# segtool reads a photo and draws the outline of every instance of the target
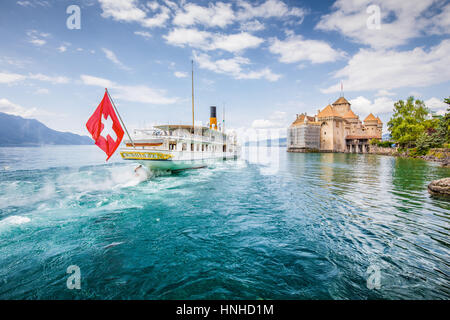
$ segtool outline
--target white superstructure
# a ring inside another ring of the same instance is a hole
[[[204,167],[214,162],[229,159],[236,159],[240,154],[240,149],[235,134],[227,134],[221,131],[202,126],[196,126],[193,131],[192,126],[186,125],[159,125],[147,130],[135,130],[135,134],[132,140],[124,140],[126,146],[120,149],[121,157],[125,160],[133,160],[153,170],[179,170]]]

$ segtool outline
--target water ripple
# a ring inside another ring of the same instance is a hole
[[[132,164],[118,162],[108,165],[99,165],[91,158],[92,149],[72,149],[86,156],[86,163],[77,158],[68,161],[64,156],[69,150],[51,149],[62,161],[52,160],[49,167],[47,155],[39,155],[40,149],[32,149],[33,167],[19,161],[8,163],[8,154],[15,153],[15,158],[27,162],[28,148],[0,151],[0,163],[11,166],[11,170],[0,172],[0,299],[28,298],[33,299],[215,299],[228,298],[253,299],[450,299],[450,281],[449,202],[430,198],[425,188],[430,180],[449,176],[449,170],[424,161],[367,155],[323,154],[287,154],[284,149],[272,149],[271,169],[252,159],[220,163],[207,169],[153,175],[146,181],[135,180]],[[77,264],[82,272],[82,290],[73,291],[66,289],[67,266]],[[376,265],[381,271],[381,288],[373,291],[367,287],[367,268]]]

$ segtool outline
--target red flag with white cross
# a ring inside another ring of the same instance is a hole
[[[122,140],[124,133],[123,129],[118,118],[109,98],[107,89],[102,100],[95,111],[86,123],[87,128],[95,142],[95,144],[105,152],[107,156],[106,162],[112,156],[120,144]]]

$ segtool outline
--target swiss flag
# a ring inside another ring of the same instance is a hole
[[[124,132],[117,116],[111,103],[107,90],[106,90],[102,100],[95,111],[86,123],[86,126],[92,137],[95,141],[95,144],[99,147],[106,153],[107,157],[106,162],[112,156],[120,144],[123,138]]]

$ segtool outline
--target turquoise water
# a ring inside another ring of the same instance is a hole
[[[176,174],[160,173],[144,181],[133,174],[134,165],[116,158],[105,166],[103,154],[94,146],[78,147],[0,148],[0,299],[330,299],[450,299],[449,221],[450,203],[430,198],[426,190],[429,181],[450,175],[450,170],[423,161],[372,155],[322,154],[287,154],[284,149],[246,149],[242,160],[219,163],[211,168],[186,171]],[[81,269],[81,290],[70,290],[66,288],[67,268],[75,264]],[[378,289],[368,289],[369,266],[379,269],[380,281]]]

